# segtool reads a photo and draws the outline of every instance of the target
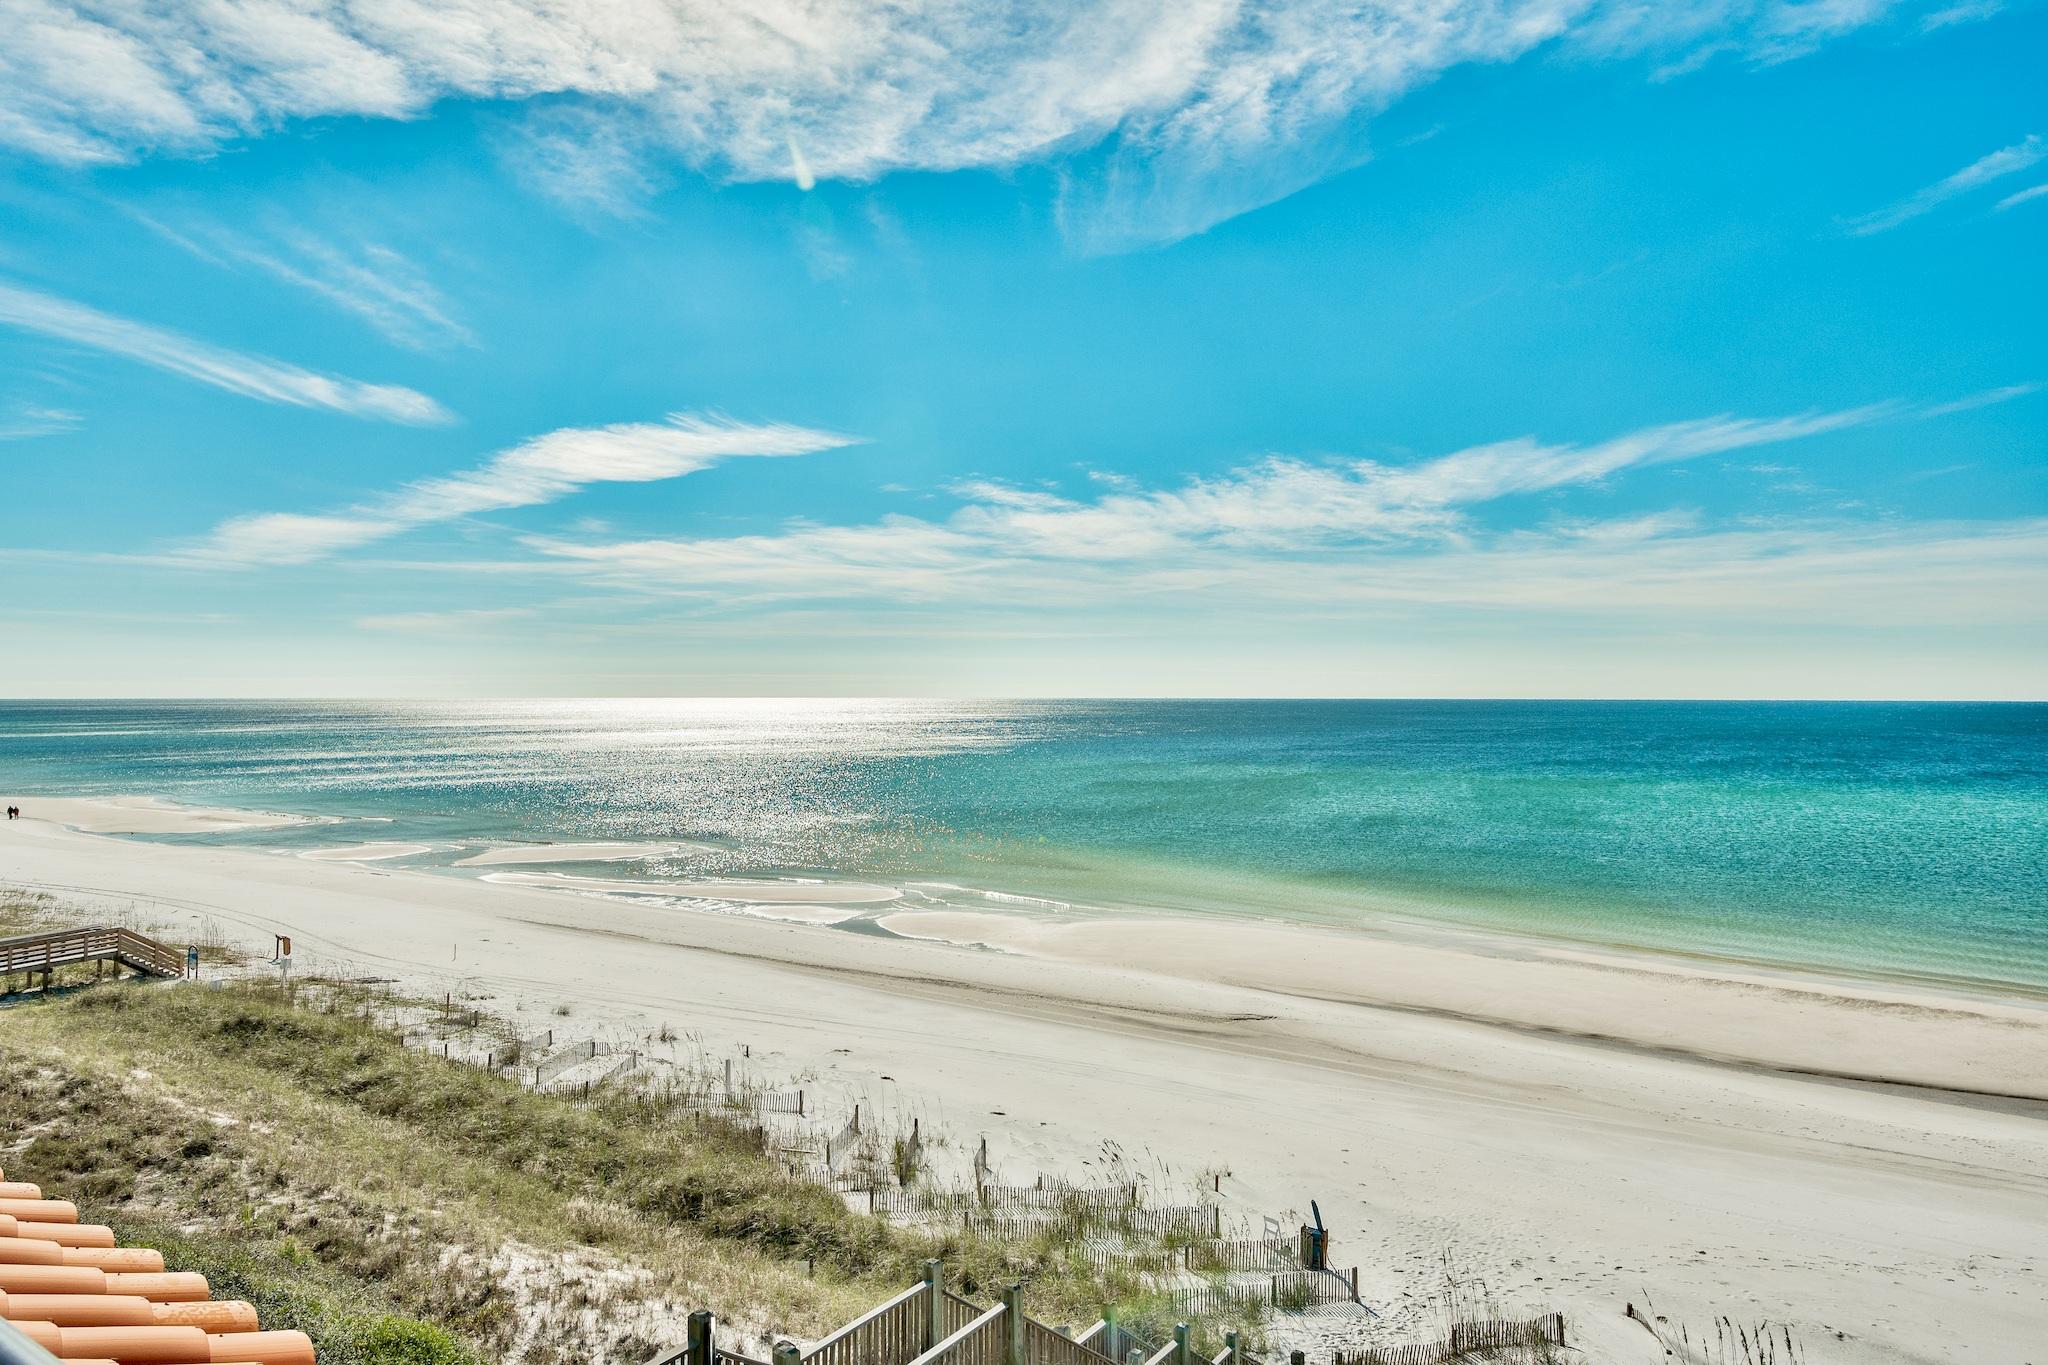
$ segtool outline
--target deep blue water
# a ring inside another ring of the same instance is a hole
[[[847,872],[920,885],[918,895],[962,905],[1018,907],[990,891],[1081,907],[1147,907],[1351,923],[1400,917],[1660,949],[2048,990],[2048,705],[1448,702],[659,702],[475,703],[0,703],[0,788],[21,792],[140,794],[338,817],[342,823],[212,838],[297,848],[383,838],[436,844],[417,864],[444,865],[478,841],[683,838],[709,846],[674,859],[579,870],[646,879],[754,872]]]

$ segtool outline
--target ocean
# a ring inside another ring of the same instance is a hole
[[[1357,701],[579,701],[483,702],[0,702],[0,789],[35,795],[135,794],[316,816],[289,828],[160,838],[304,851],[376,840],[427,843],[433,851],[388,864],[473,876],[457,859],[501,841],[676,840],[689,846],[671,856],[562,869],[645,886],[645,894],[700,909],[733,908],[664,892],[664,883],[723,876],[855,877],[903,888],[906,903],[1030,914],[1199,913],[1358,926],[1467,930],[2025,993],[2048,994],[2048,705]]]

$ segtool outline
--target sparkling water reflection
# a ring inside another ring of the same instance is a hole
[[[211,837],[300,847],[358,837],[431,842],[452,862],[481,841],[683,840],[685,853],[606,869],[607,878],[809,872],[885,879],[952,902],[1034,912],[1061,905],[1158,908],[1348,922],[1395,914],[1613,943],[2048,987],[2048,707],[1960,705],[632,700],[487,703],[16,703],[0,706],[0,784],[12,790],[147,794],[385,822]]]

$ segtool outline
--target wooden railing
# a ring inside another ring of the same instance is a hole
[[[127,928],[96,926],[0,939],[0,975],[49,971],[61,967],[96,961],[112,961],[150,975],[177,979],[184,974],[186,962],[184,953]]]
[[[926,1350],[934,1339],[936,1328],[943,1325],[934,1318],[932,1286],[930,1281],[916,1285],[825,1338],[803,1354],[803,1359],[816,1365],[898,1365]]]
[[[1022,1286],[1012,1286],[995,1305],[985,1308],[946,1290],[942,1265],[928,1261],[925,1279],[805,1349],[790,1341],[775,1345],[770,1365],[1126,1365],[1110,1352],[1137,1344],[1107,1316],[1078,1337],[1029,1317],[1022,1308]],[[657,1354],[645,1365],[762,1365],[717,1347],[710,1313],[694,1313],[690,1319],[690,1344]],[[1180,1327],[1173,1344],[1154,1353],[1147,1342],[1145,1352],[1156,1365],[1261,1365],[1237,1350],[1235,1333],[1229,1334],[1227,1349],[1211,1361],[1189,1354],[1187,1328]]]
[[[701,1311],[690,1314],[688,1327],[689,1341],[684,1347],[666,1349],[648,1360],[644,1365],[768,1365],[765,1362],[716,1347],[714,1318],[711,1313]]]
[[[978,1305],[958,1295],[943,1290],[940,1300],[941,1322],[939,1336],[949,1335],[963,1327],[982,1313],[983,1309]]]
[[[1023,1317],[1024,1355],[1027,1365],[1105,1365],[1109,1358],[1079,1341],[1028,1317]]]
[[[909,1365],[991,1365],[1017,1365],[1010,1361],[1008,1334],[1011,1304],[1007,1299],[986,1310],[915,1358]]]

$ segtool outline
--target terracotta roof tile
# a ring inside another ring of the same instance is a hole
[[[214,1301],[203,1275],[166,1270],[161,1254],[151,1249],[117,1247],[110,1228],[79,1223],[76,1206],[67,1201],[47,1199],[36,1185],[6,1181],[0,1171],[0,1317],[68,1365],[316,1365],[312,1341],[301,1332],[261,1330],[255,1308],[240,1301]]]

